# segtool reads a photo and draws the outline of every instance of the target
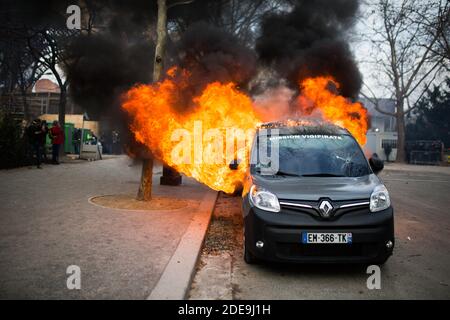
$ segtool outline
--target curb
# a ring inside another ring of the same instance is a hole
[[[146,300],[181,300],[185,299],[192,280],[203,243],[210,221],[213,210],[219,193],[215,191],[207,191],[184,235],[182,237],[173,255],[164,270],[159,280]]]

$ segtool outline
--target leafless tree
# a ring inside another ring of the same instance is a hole
[[[68,63],[74,63],[73,59],[68,56],[65,49],[70,40],[82,31],[68,29],[66,23],[66,6],[62,3],[44,13],[44,17],[36,17],[33,10],[38,8],[35,4],[23,1],[16,4],[12,2],[7,3],[0,11],[1,46],[12,48],[12,55],[7,56],[4,61],[10,65],[15,65],[13,76],[17,78],[15,88],[24,95],[45,72],[51,71],[58,83],[60,89],[59,114],[59,121],[63,126],[65,117],[65,109],[67,98],[68,79],[64,75],[63,71]],[[24,97],[24,117],[28,118],[27,103]],[[79,3],[84,4],[84,0],[79,0]]]
[[[22,99],[23,111],[25,120],[30,120],[29,107],[27,99],[27,95],[29,91],[40,77],[46,72],[47,68],[30,53],[28,49],[27,42],[28,33],[26,28],[18,22],[4,17],[5,11],[0,12],[0,76],[0,94],[7,96],[11,99],[14,96],[13,93],[20,93]],[[35,49],[42,51],[45,47],[41,47]]]
[[[46,67],[29,55],[30,54],[15,42],[12,46],[1,45],[2,50],[2,54],[0,58],[0,75],[1,79],[0,88],[1,94],[8,96],[11,98],[13,93],[19,92],[22,98],[23,114],[25,120],[30,120],[29,106],[27,98],[27,94],[37,81],[46,71]]]
[[[29,104],[27,98],[28,93],[35,84],[45,73],[47,69],[43,64],[38,61],[33,61],[28,65],[27,60],[22,58],[22,62],[19,66],[18,79],[18,87],[20,91],[22,97],[22,101],[24,110],[24,118],[27,122],[31,120],[31,116],[29,110]]]
[[[362,94],[374,104],[378,112],[396,118],[398,135],[397,152],[397,161],[405,162],[405,116],[411,112],[416,106],[415,102],[419,100],[430,86],[436,81],[445,65],[443,56],[437,56],[434,52],[442,33],[431,33],[423,26],[423,17],[435,22],[439,13],[435,5],[438,0],[403,0],[399,1],[389,0],[378,0],[366,2],[367,14],[364,18],[365,29],[364,40],[368,41],[372,51],[366,63],[370,64],[370,70],[373,70],[372,76],[374,84],[369,85],[366,79]],[[382,110],[377,102],[375,91],[388,95],[394,99],[396,109],[394,113]]]
[[[175,30],[180,33],[184,31],[193,23],[199,20],[205,21],[219,28],[237,36],[243,43],[249,46],[253,45],[258,34],[259,26],[263,16],[269,13],[273,13],[283,9],[287,10],[292,4],[290,0],[198,0],[195,1],[196,10],[192,10],[188,12],[174,12],[171,21],[175,26]]]
[[[433,6],[434,14],[430,15],[425,15],[419,10],[417,13],[419,20],[417,22],[422,25],[424,33],[427,34],[430,39],[437,37],[436,42],[429,48],[436,59],[443,58],[444,60],[446,70],[450,71],[450,1],[446,0],[435,0]]]
[[[58,111],[58,120],[62,127],[64,126],[67,100],[67,92],[69,81],[68,77],[64,77],[61,69],[58,68],[66,69],[69,63],[75,63],[71,57],[67,55],[67,53],[65,49],[68,42],[78,31],[65,28],[57,29],[51,28],[38,30],[30,35],[27,39],[29,52],[33,55],[36,61],[37,61],[51,71],[57,81],[60,91]],[[38,49],[40,48],[45,48],[42,50]]]
[[[188,0],[170,1],[168,4],[167,0],[157,0],[158,7],[157,18],[157,23],[156,27],[157,35],[153,72],[153,81],[156,82],[160,80],[164,66],[164,61],[167,39],[167,12],[170,8],[181,5],[186,5],[191,3],[195,0]],[[153,160],[150,156],[148,159],[144,159],[142,169],[140,185],[137,198],[143,201],[150,201],[152,197],[152,187],[153,165]],[[169,168],[165,168],[166,174],[171,175],[179,174],[174,172]]]

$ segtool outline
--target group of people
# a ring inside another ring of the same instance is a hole
[[[52,164],[59,164],[59,154],[61,145],[63,145],[64,141],[64,133],[62,129],[59,125],[58,121],[53,121],[52,127],[49,129],[46,121],[39,119],[35,119],[27,129],[27,134],[32,153],[35,155],[37,168],[42,168],[41,166],[42,162],[47,160],[47,157],[45,148],[47,135],[48,135],[51,141],[52,145]]]

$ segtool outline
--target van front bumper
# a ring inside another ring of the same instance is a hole
[[[373,213],[368,210],[344,215],[333,221],[320,220],[307,214],[293,214],[282,211],[278,213],[268,212],[248,205],[244,207],[245,241],[247,249],[258,259],[265,260],[283,262],[316,263],[383,263],[392,254],[395,242],[394,235],[394,220],[392,207],[382,211]],[[302,236],[303,232],[321,232],[352,233],[352,244],[302,244]],[[391,241],[391,246],[387,245]],[[255,245],[260,242],[258,247]]]

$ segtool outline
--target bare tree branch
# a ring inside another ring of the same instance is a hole
[[[366,93],[361,92],[361,95],[374,105],[375,110],[382,114],[390,116],[395,117],[396,114],[383,110],[379,107],[379,103],[377,98],[373,98],[365,94]]]
[[[442,45],[448,38],[442,35],[448,35],[448,15],[448,0],[444,6],[440,0],[436,9],[436,1],[402,0],[395,1],[389,0],[375,0],[369,8],[371,15],[376,17],[372,20],[372,24],[364,22],[368,31],[366,40],[375,52],[370,56],[374,62],[372,69],[376,71],[372,76],[376,81],[377,88],[386,90],[393,93],[392,97],[395,102],[396,109],[395,113],[385,111],[381,108],[372,89],[366,85],[369,94],[363,93],[361,94],[375,105],[375,110],[383,114],[396,117],[398,134],[398,149],[397,156],[399,161],[404,161],[405,123],[405,115],[409,114],[416,107],[416,103],[436,80],[443,70],[448,70],[444,57],[437,54],[444,51]],[[443,8],[447,10],[445,16]],[[423,91],[419,90],[423,86]]]
[[[172,3],[168,5],[167,4],[167,9],[169,9],[176,6],[183,5],[191,4],[191,3],[195,1],[193,0],[187,0],[183,1],[177,1]]]

